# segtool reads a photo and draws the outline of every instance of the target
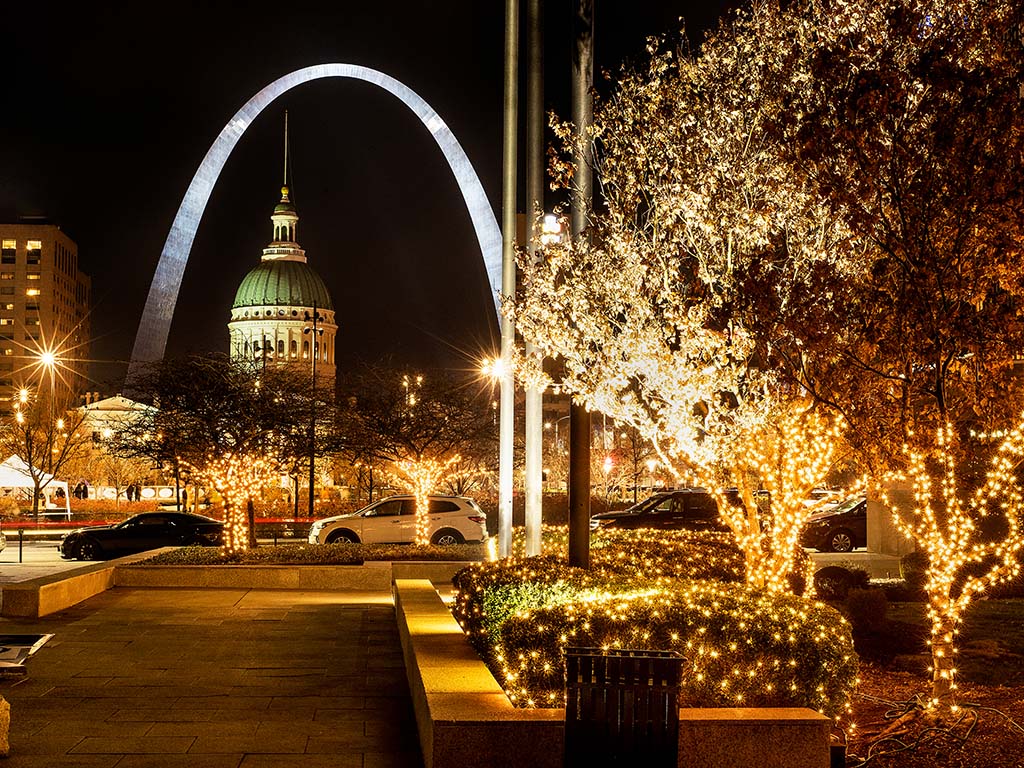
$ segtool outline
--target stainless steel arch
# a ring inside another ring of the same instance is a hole
[[[354,79],[377,85],[395,96],[417,116],[433,137],[452,170],[464,199],[479,243],[499,318],[502,269],[502,238],[496,219],[472,164],[450,129],[435,111],[417,94],[402,83],[379,71],[356,65],[333,63],[313,66],[295,71],[266,86],[244,105],[226,125],[208,151],[190,184],[171,227],[157,266],[134,343],[129,378],[136,363],[159,360],[163,356],[183,275],[198,226],[213,188],[231,152],[246,129],[265,107],[288,90],[314,80],[335,77]]]

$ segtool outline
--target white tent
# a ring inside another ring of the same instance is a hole
[[[29,466],[24,460],[16,456],[12,456],[0,465],[0,487],[3,491],[25,488],[29,489],[29,499],[35,486]],[[44,472],[41,476],[44,482],[43,492],[49,500],[52,489],[63,489],[65,513],[70,521],[71,516],[69,499],[70,495],[67,481],[54,480],[52,475]]]

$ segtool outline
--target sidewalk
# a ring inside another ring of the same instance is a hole
[[[29,676],[19,681],[0,681],[0,692],[11,704],[11,755],[4,768],[56,768],[78,766],[101,768],[401,768],[422,766],[390,594],[238,590],[150,590],[118,588],[51,617],[25,621],[0,620],[0,632],[52,632],[56,636],[28,662]]]

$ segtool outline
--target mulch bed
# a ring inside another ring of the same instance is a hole
[[[960,681],[961,688],[957,701],[966,710],[963,721],[952,731],[964,734],[963,740],[940,730],[922,734],[924,726],[913,728],[901,741],[912,745],[920,737],[916,747],[893,754],[876,756],[867,764],[879,768],[1024,768],[1024,686],[982,686]],[[858,691],[853,703],[857,735],[848,746],[847,766],[860,766],[868,755],[878,751],[894,751],[901,747],[896,742],[878,744],[869,752],[877,733],[890,724],[904,709],[903,704],[918,694],[925,695],[929,692],[929,679],[925,672],[913,673],[862,661]]]

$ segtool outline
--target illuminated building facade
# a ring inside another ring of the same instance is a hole
[[[228,325],[230,337],[230,355],[232,360],[257,360],[266,365],[288,365],[310,369],[315,358],[317,378],[333,385],[335,378],[335,340],[337,328],[332,300],[323,280],[309,265],[304,251],[297,242],[298,217],[287,186],[283,186],[281,199],[272,214],[273,240],[263,251],[261,262],[246,275],[237,290]],[[317,318],[315,335],[312,331],[314,311]]]
[[[54,381],[58,401],[68,402],[84,389],[90,338],[89,314],[91,279],[78,268],[78,245],[55,225],[44,223],[0,224],[0,371],[0,409],[7,409],[20,387],[48,386],[49,378],[39,365],[40,353],[47,348],[55,351]]]

